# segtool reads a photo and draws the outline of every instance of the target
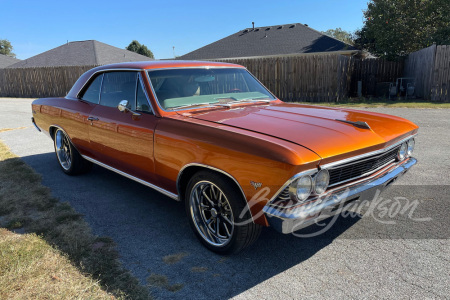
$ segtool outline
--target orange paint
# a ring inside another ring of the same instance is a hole
[[[199,108],[180,111],[165,111],[159,107],[146,75],[146,69],[196,67],[204,66],[244,68],[237,65],[209,62],[160,61],[126,63],[97,67],[83,74],[66,97],[39,99],[33,102],[34,117],[37,125],[46,132],[56,125],[64,130],[80,153],[176,194],[185,192],[177,190],[177,179],[183,167],[189,164],[201,164],[219,169],[233,177],[241,187],[248,202],[263,188],[268,187],[270,191],[266,198],[251,207],[252,214],[261,216],[254,221],[267,226],[267,222],[261,211],[266,203],[289,178],[302,171],[316,168],[320,165],[380,149],[418,131],[418,127],[410,121],[397,117],[348,109],[334,109],[323,107],[291,104],[276,100],[269,103],[254,103],[237,105],[230,108],[222,107],[211,109]],[[154,112],[136,117],[113,108],[79,101],[77,95],[92,75],[106,69],[132,69],[140,72]],[[367,122],[372,129],[362,129],[335,119]],[[91,122],[86,119],[93,115],[100,120]],[[255,188],[250,182],[261,183],[261,188]]]

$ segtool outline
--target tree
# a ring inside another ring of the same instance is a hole
[[[354,43],[354,38],[352,33],[341,29],[342,28],[337,28],[335,29],[328,29],[327,31],[323,32],[322,33],[344,42],[348,44],[353,45]]]
[[[127,50],[152,58],[154,58],[154,56],[151,50],[146,47],[145,45],[141,44],[136,40],[133,40],[126,48]]]
[[[15,57],[17,56],[13,53],[12,52],[13,47],[9,41],[5,39],[4,40],[0,40],[0,54],[6,55],[8,56]]]
[[[450,0],[372,0],[368,3],[368,7],[364,14],[364,26],[355,33],[356,37],[355,44],[358,48],[367,50],[376,55],[390,59],[395,59],[429,46],[434,43],[439,44],[450,44]]]

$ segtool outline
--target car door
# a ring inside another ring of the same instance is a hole
[[[153,153],[154,131],[158,120],[153,113],[142,84],[139,72],[135,71],[113,71],[104,73],[100,96],[100,103],[90,113],[90,123],[89,130],[90,146],[94,155],[94,159],[108,166],[149,182],[155,182]],[[126,111],[118,110],[118,104],[124,100],[128,102]]]

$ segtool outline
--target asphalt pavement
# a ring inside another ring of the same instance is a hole
[[[254,245],[238,255],[223,257],[210,252],[200,245],[189,227],[182,205],[151,189],[97,166],[88,174],[73,177],[63,174],[56,161],[51,140],[31,125],[31,99],[0,98],[0,139],[42,176],[44,185],[50,187],[54,195],[62,201],[67,201],[79,212],[83,214],[95,234],[110,237],[116,242],[121,261],[144,285],[148,285],[153,296],[162,299],[214,299],[233,298],[237,299],[372,298],[396,299],[413,298],[446,298],[450,293],[450,207],[450,110],[442,109],[373,108],[367,110],[401,116],[421,126],[416,143],[415,157],[420,162],[388,189],[381,194],[376,207],[354,208],[354,214],[348,214],[328,223],[330,228],[320,235],[316,234],[322,227],[309,228],[294,235],[282,235],[269,228],[264,229],[260,238]],[[157,284],[165,280],[169,283],[163,287]],[[162,259],[173,254],[172,260]]]

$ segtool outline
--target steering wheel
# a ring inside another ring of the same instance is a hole
[[[242,92],[242,90],[237,88],[235,88],[230,90],[229,89],[228,93],[233,93]]]

